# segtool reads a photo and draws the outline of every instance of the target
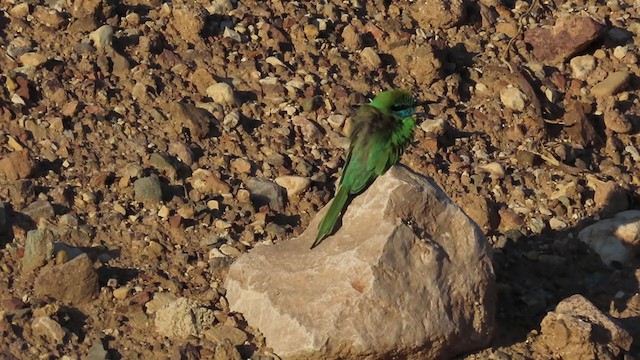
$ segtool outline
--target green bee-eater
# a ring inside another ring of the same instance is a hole
[[[315,247],[334,231],[337,223],[344,211],[350,198],[360,193],[365,189],[379,176],[385,173],[390,167],[398,162],[402,154],[411,141],[416,123],[413,116],[418,105],[415,98],[409,93],[401,90],[390,90],[379,93],[370,103],[360,106],[352,120],[352,129],[350,135],[350,145],[336,195],[326,214],[319,224],[317,237],[311,248]]]

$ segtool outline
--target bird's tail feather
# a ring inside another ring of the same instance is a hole
[[[349,189],[345,187],[340,187],[329,208],[324,217],[319,224],[318,229],[318,233],[316,239],[310,248],[312,249],[323,241],[328,236],[332,233],[337,223],[343,212],[349,197]]]

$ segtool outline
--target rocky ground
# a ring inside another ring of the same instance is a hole
[[[320,208],[330,200],[343,161],[350,111],[382,89],[399,86],[432,103],[420,118],[414,141],[401,162],[430,177],[481,226],[493,244],[498,291],[497,333],[492,348],[461,356],[471,359],[631,358],[639,353],[640,307],[638,259],[632,255],[640,239],[638,222],[627,221],[626,243],[608,263],[577,237],[582,228],[640,204],[640,122],[638,50],[640,43],[640,9],[625,1],[425,1],[278,1],[0,0],[0,69],[0,353],[6,358],[127,359],[163,357],[178,359],[275,358],[262,336],[229,308],[222,283],[230,263],[257,244],[284,241],[300,234]],[[589,300],[566,298],[577,293]]]

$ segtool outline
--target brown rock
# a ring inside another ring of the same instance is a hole
[[[424,85],[428,85],[432,83],[439,77],[442,65],[440,61],[435,55],[433,47],[429,45],[424,44],[417,47],[409,45],[398,46],[390,51],[397,62],[401,70],[410,74],[415,80]]]
[[[536,58],[544,63],[553,64],[564,61],[573,55],[583,50],[600,35],[603,26],[589,17],[573,15],[558,18],[555,24],[552,28],[536,28],[530,29],[525,32],[524,41],[533,47],[533,53]]]
[[[495,29],[496,27],[496,32],[502,33],[506,35],[511,38],[517,36],[518,32],[518,31],[517,27],[513,24],[509,22],[500,22],[496,24]]]
[[[39,316],[34,319],[31,324],[32,331],[34,335],[40,336],[44,338],[48,341],[53,344],[62,344],[64,339],[65,333],[64,329],[56,321],[52,319],[48,316]]]
[[[231,187],[225,182],[208,170],[202,169],[196,169],[193,174],[188,180],[193,188],[201,193],[206,194],[223,194],[231,192]]]
[[[413,2],[409,9],[411,15],[418,23],[419,27],[430,29],[434,28],[441,29],[446,29],[455,26],[463,20],[466,14],[466,9],[462,0],[422,0]]]
[[[42,24],[46,26],[51,28],[56,29],[60,28],[65,22],[64,18],[59,12],[54,9],[47,8],[42,6],[37,6],[34,11],[33,15],[36,20]]]
[[[184,40],[194,44],[202,41],[201,36],[207,14],[206,10],[199,3],[188,2],[189,5],[177,5],[173,10],[172,24]]]
[[[459,204],[464,210],[467,215],[476,222],[479,227],[485,231],[490,229],[490,210],[488,202],[485,198],[477,196],[466,196],[461,199]]]
[[[69,0],[71,14],[76,18],[92,18],[99,14],[106,18],[109,17],[110,8],[105,0]]]
[[[243,345],[248,338],[247,334],[241,330],[235,327],[227,325],[219,325],[204,332],[204,336],[209,339],[218,343],[222,343],[226,340],[230,341],[234,346],[238,346]]]
[[[583,105],[574,101],[567,106],[566,112],[563,118],[565,129],[573,144],[583,148],[593,145],[596,138],[596,133],[591,122],[585,113]]]
[[[37,200],[27,206],[22,212],[26,215],[30,217],[33,221],[37,223],[41,219],[46,219],[51,220],[55,218],[55,211],[52,204],[46,200]]]
[[[65,263],[44,269],[36,279],[34,287],[35,292],[40,296],[50,296],[60,301],[76,305],[85,303],[95,298],[98,294],[98,277],[91,261],[87,255],[84,253]]]
[[[624,134],[630,133],[632,131],[633,127],[631,123],[621,112],[614,108],[611,107],[604,110],[604,121],[606,128],[614,132]]]
[[[209,133],[209,126],[211,122],[209,113],[205,110],[198,108],[193,105],[186,103],[180,103],[176,102],[170,107],[171,119],[176,125],[177,130],[181,133],[183,128],[188,128],[192,137],[203,138]]]
[[[517,230],[523,229],[525,223],[521,215],[520,215],[513,210],[507,208],[499,210],[500,221],[499,228],[502,232],[512,229],[519,229]]]
[[[28,178],[35,170],[37,163],[28,150],[23,150],[14,152],[0,159],[0,180],[13,181]]]
[[[622,188],[614,181],[602,181],[591,175],[587,175],[588,186],[594,190],[594,200],[596,207],[600,209],[601,215],[604,217],[609,217],[619,212],[627,209],[629,205],[628,198],[626,191]]]
[[[404,359],[448,358],[465,351],[486,345],[490,341],[494,327],[495,286],[489,244],[476,225],[432,182],[400,166],[394,166],[351,202],[342,220],[342,227],[313,250],[308,250],[316,235],[318,222],[327,210],[321,211],[305,233],[296,239],[255,248],[232,263],[226,282],[227,296],[231,310],[242,313],[250,326],[257,328],[265,336],[267,344],[282,358],[364,358],[373,354],[381,358],[401,354]]]
[[[610,74],[605,79],[594,86],[590,90],[591,94],[597,97],[602,98],[610,96],[615,94],[627,84],[631,75],[625,71],[619,71]]]
[[[361,39],[357,31],[353,25],[349,24],[350,25],[345,26],[342,32],[341,37],[342,35],[344,45],[353,51],[358,50],[361,46]]]
[[[251,162],[246,159],[242,158],[237,158],[233,160],[232,160],[230,164],[233,171],[240,174],[248,174],[251,170],[252,166]]]
[[[629,333],[615,323],[607,316],[598,310],[594,305],[581,295],[574,295],[560,302],[554,311],[548,313],[542,321],[541,326],[541,338],[555,356],[565,359],[584,359],[615,358],[622,355],[630,350],[633,339]]]

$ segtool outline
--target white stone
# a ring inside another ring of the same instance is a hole
[[[618,46],[614,48],[613,52],[613,56],[618,59],[622,59],[625,57],[628,52],[628,48],[625,46]]]
[[[376,53],[374,49],[370,47],[366,47],[361,51],[361,55],[366,64],[369,68],[374,70],[379,68],[381,66],[382,62],[380,56]]]
[[[89,35],[89,39],[93,41],[94,45],[97,49],[102,49],[108,46],[112,45],[113,32],[113,28],[108,25],[104,25],[94,31]]]
[[[234,91],[231,85],[221,82],[212,85],[208,87],[206,91],[207,95],[215,102],[222,105],[235,105],[236,101]]]
[[[519,88],[508,86],[500,90],[500,98],[503,105],[509,108],[520,112],[524,110],[527,99],[527,97]]]
[[[275,183],[281,186],[286,189],[288,198],[289,197],[295,196],[305,191],[309,187],[311,182],[308,178],[297,176],[281,176],[274,179]]]
[[[264,334],[267,346],[283,358],[369,358],[374,353],[378,359],[400,354],[405,358],[421,359],[450,358],[460,353],[485,346],[490,342],[494,328],[495,284],[489,243],[476,224],[431,181],[401,166],[394,166],[351,202],[342,221],[342,227],[313,250],[308,249],[315,239],[319,219],[326,213],[327,207],[320,212],[300,237],[268,246],[258,246],[240,257],[231,265],[225,286],[231,311],[242,313],[248,324]]]
[[[629,261],[635,256],[636,249],[640,243],[640,210],[629,210],[616,214],[613,218],[602,220],[583,229],[578,235],[579,239],[585,243],[597,253],[605,264],[610,265],[614,261],[624,264]]]
[[[576,56],[570,60],[570,66],[572,70],[572,73],[574,77],[581,80],[585,80],[588,76],[595,68],[596,63],[594,57],[590,55],[586,55],[582,56]]]

